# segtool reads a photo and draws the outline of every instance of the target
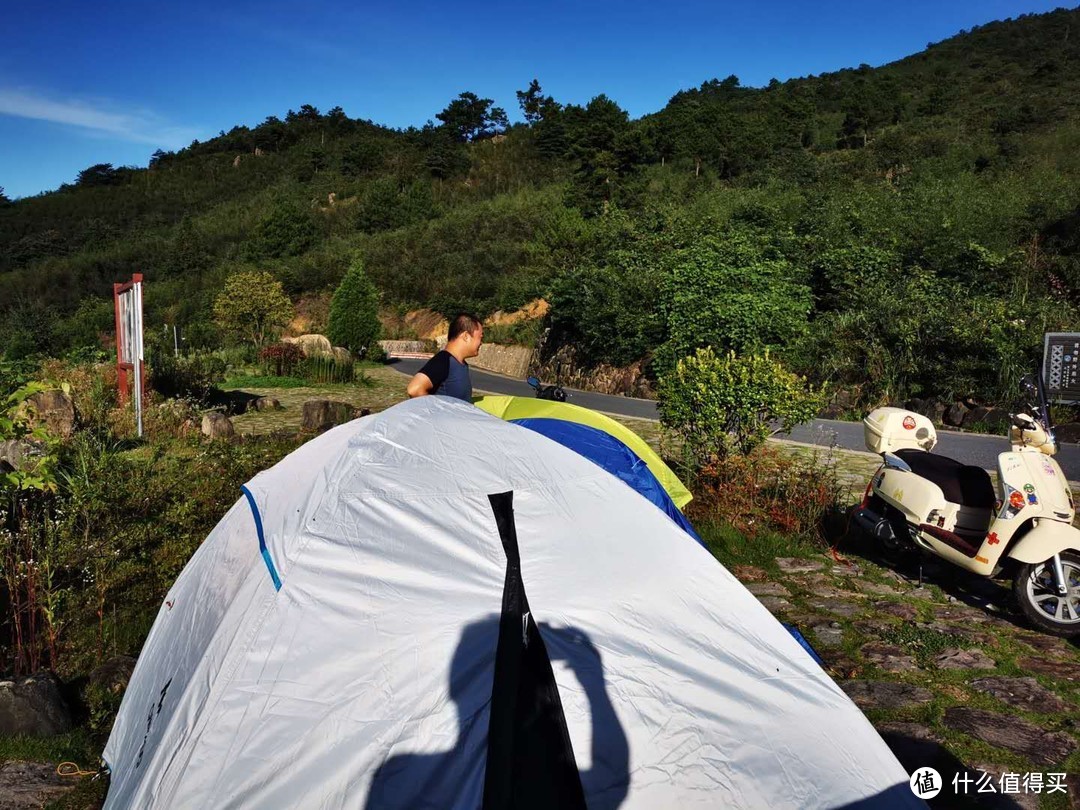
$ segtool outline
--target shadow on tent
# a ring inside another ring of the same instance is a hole
[[[448,691],[458,710],[458,730],[451,749],[437,752],[396,754],[382,763],[373,780],[367,802],[368,810],[395,808],[443,808],[454,805],[455,798],[484,789],[486,806],[494,793],[510,791],[511,807],[585,807],[582,791],[591,810],[616,810],[627,796],[629,785],[629,745],[607,693],[601,656],[586,634],[576,629],[538,625],[541,642],[522,652],[518,676],[509,691],[492,681],[492,663],[500,637],[500,617],[493,616],[465,627],[451,665]],[[574,673],[588,701],[591,718],[591,767],[583,772],[577,768],[567,735],[560,699],[551,679],[551,662],[560,661]],[[508,701],[514,704],[509,716],[497,706]]]

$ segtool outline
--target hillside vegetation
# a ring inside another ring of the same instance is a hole
[[[855,68],[747,89],[733,76],[677,92],[662,110],[634,121],[606,95],[579,106],[553,100],[535,81],[517,94],[525,122],[511,126],[496,102],[464,92],[423,128],[398,131],[306,105],[252,128],[241,126],[175,153],[156,152],[146,170],[95,165],[57,191],[0,205],[0,350],[7,359],[58,354],[98,343],[112,327],[110,284],[137,271],[146,274],[147,328],[178,324],[190,348],[216,348],[229,340],[213,324],[212,305],[228,274],[241,269],[269,270],[292,296],[334,290],[358,252],[386,307],[491,311],[515,308],[540,295],[551,301],[549,349],[571,343],[581,364],[647,361],[654,376],[700,346],[751,352],[764,348],[813,380],[857,387],[861,403],[927,395],[1003,398],[1040,353],[1043,331],[1075,327],[1080,292],[1080,10],[1061,10],[978,27],[888,66]]]

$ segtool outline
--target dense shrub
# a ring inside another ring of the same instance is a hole
[[[161,354],[155,359],[151,368],[150,381],[153,390],[168,398],[188,398],[200,402],[205,401],[212,390],[225,379],[226,365],[222,359],[213,355],[200,354],[187,357],[174,357],[167,354]]]
[[[291,343],[277,343],[263,348],[259,353],[259,358],[263,364],[264,374],[271,376],[286,377],[292,375],[297,365],[303,358],[303,351],[299,345]]]
[[[738,356],[733,352],[718,356],[709,347],[679,361],[673,372],[662,377],[658,393],[661,422],[681,439],[689,460],[697,470],[734,454],[747,454],[763,443],[771,434],[809,420],[815,416],[822,403],[822,391],[808,387],[803,379],[791,373],[767,354]]]

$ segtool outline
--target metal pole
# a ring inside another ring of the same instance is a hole
[[[143,434],[143,362],[144,358],[143,347],[142,296],[142,285],[141,280],[134,283],[134,324],[135,350],[133,359],[135,367],[135,405],[137,428],[137,435],[141,438]]]
[[[178,341],[178,337],[177,328],[175,324],[173,326],[174,348],[174,356],[178,358],[179,356]]]

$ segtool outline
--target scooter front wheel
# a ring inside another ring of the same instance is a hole
[[[1060,553],[1061,562],[1068,593],[1064,595],[1059,594],[1055,585],[1053,571],[1049,560],[1038,564],[1021,564],[1014,578],[1013,595],[1018,607],[1025,617],[1040,630],[1049,634],[1062,637],[1080,636],[1080,555],[1070,551]]]

